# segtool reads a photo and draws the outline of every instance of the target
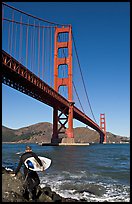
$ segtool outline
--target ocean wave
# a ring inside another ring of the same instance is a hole
[[[66,180],[60,176],[57,178],[58,177],[54,178],[55,179],[49,177],[41,178],[41,187],[50,186],[52,190],[59,194],[61,196],[67,198],[71,198],[79,200],[85,200],[89,202],[106,202],[104,201],[111,202],[129,202],[130,200],[130,187],[128,186],[118,184],[114,184],[112,185],[100,182],[101,183],[92,182],[94,183],[90,182],[86,181],[87,182],[82,183],[82,181],[71,181],[70,179]]]
[[[7,167],[3,167],[8,171],[13,171],[13,169]]]

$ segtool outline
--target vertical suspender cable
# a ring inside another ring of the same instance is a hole
[[[48,56],[48,72],[49,84],[50,86],[50,53],[49,55],[50,51],[50,28],[48,28],[48,48],[47,52]]]
[[[33,30],[34,32],[34,28],[33,26],[31,30],[32,36],[32,41],[31,42],[32,46],[32,50],[31,63],[31,71],[33,71],[33,61],[34,57],[33,59],[34,46],[34,38],[33,37],[34,35]]]
[[[35,70],[36,66],[36,52],[35,54],[36,46],[36,39],[35,41],[36,35],[36,22],[35,20],[34,29],[34,56],[33,60],[34,58],[33,67],[34,71],[33,71],[35,74],[36,68]]]
[[[35,39],[34,41],[35,37],[35,19],[34,21],[33,34],[33,50],[32,54],[33,52],[32,65],[32,71],[33,73],[33,68],[35,65],[35,57],[34,53],[35,47],[35,41],[34,43]],[[34,62],[33,64],[33,60],[34,58]]]
[[[65,72],[64,65],[62,69],[63,73],[63,79],[65,76]],[[64,42],[65,41],[64,34],[63,32],[62,34],[62,42]],[[64,86],[63,84],[63,96],[67,97],[65,95],[65,91]],[[64,48],[62,48],[64,51],[65,52]],[[63,59],[63,55],[62,53],[62,57]],[[65,54],[65,56],[66,56],[66,55]]]
[[[31,26],[31,30],[29,26],[30,31],[29,29],[30,32],[28,33],[31,33],[30,44],[30,50],[31,48],[30,57],[30,70],[32,70],[32,60],[31,57],[32,59],[33,49],[33,44],[32,40],[33,42],[32,32],[32,28]],[[29,34],[29,36],[30,36],[30,35]]]
[[[29,36],[31,36],[30,39],[30,47],[31,51],[30,56],[30,69],[32,72],[32,65],[33,51],[33,32],[32,31],[33,27],[29,27]]]
[[[27,26],[26,27],[26,67],[28,67],[27,60],[28,62],[28,32],[29,26]],[[28,20],[28,25],[29,25],[29,18]]]
[[[9,22],[8,31],[8,53],[10,53],[10,24]]]
[[[53,74],[52,69],[52,28],[50,28],[51,30],[51,40],[50,53],[50,60],[51,74],[51,87],[53,87],[53,82],[52,78]]]
[[[4,21],[3,18],[4,20],[4,5],[2,5],[2,29],[3,27],[4,23],[3,25]]]
[[[44,81],[44,27],[42,30],[42,78]]]
[[[31,49],[32,51],[31,54],[32,52],[30,61],[31,67],[31,72],[32,70],[32,65],[33,53],[33,28],[32,26],[30,33],[31,31],[31,37],[32,35],[31,40]]]
[[[46,38],[45,43],[45,50],[44,54],[45,54],[44,60],[45,66],[44,65],[45,71],[45,76],[44,74],[45,80],[46,82],[47,72],[47,43],[48,39],[47,34],[47,29],[44,31],[46,31],[45,36],[45,40]]]
[[[47,52],[48,58],[47,56],[48,60],[47,66],[48,70],[48,80],[47,78],[49,86],[50,84],[50,28],[48,28],[48,43]]]
[[[51,57],[50,53],[51,39],[50,33],[51,35],[50,31],[50,27],[49,29],[49,85],[51,86],[51,74],[50,73],[51,73],[50,60],[50,55]]]
[[[22,58],[21,54],[22,48],[22,16],[21,14],[21,19],[20,32],[20,40],[19,53],[19,61],[22,62]]]
[[[38,33],[38,77],[40,77],[40,24],[39,22]]]
[[[49,40],[50,38],[49,43],[49,60],[50,74],[50,86],[53,86],[51,85],[52,83],[52,77],[51,76],[52,72],[50,71],[52,71],[51,66],[51,28],[49,28]]]
[[[15,29],[15,34],[14,47],[14,54],[16,57],[16,46],[17,42],[16,44],[17,38],[17,23]]]
[[[12,12],[12,24],[11,37],[11,48],[10,52],[11,56],[13,52],[12,53],[13,49],[13,45],[12,47],[13,41],[13,31],[14,23],[13,24],[14,17],[14,9]]]

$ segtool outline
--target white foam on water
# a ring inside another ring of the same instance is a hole
[[[110,202],[128,202],[131,200],[127,197],[121,196],[120,194],[116,196],[112,195],[107,195],[107,194],[102,196],[102,197],[97,196],[93,195],[88,194],[90,193],[84,192],[81,198],[83,198],[87,200],[87,201],[94,202],[107,202],[105,201]]]
[[[25,152],[18,152],[15,154],[19,154],[17,155],[22,154]]]
[[[82,199],[81,198],[79,194],[77,194],[79,195],[75,194],[75,190],[65,190],[65,193],[63,190],[60,190],[56,192],[61,196],[65,198],[70,198],[78,200]]]
[[[4,168],[9,171],[13,171],[13,169],[6,167]]]
[[[76,172],[76,174],[66,171],[62,171],[62,175],[67,175],[71,178],[81,178],[87,176],[86,173],[86,171],[80,171]]]
[[[105,184],[101,182],[100,183],[96,183],[86,181],[88,185],[89,184],[92,184],[97,186],[97,184],[99,185],[99,190],[101,186],[102,187],[105,188],[105,192],[103,195],[99,196],[85,191],[80,193],[77,189],[77,187],[75,190],[75,186],[79,184],[75,181],[70,179],[70,176],[69,179],[65,179],[65,176],[63,175],[58,175],[54,176],[48,175],[43,176],[45,177],[41,177],[41,185],[40,185],[42,188],[46,186],[50,186],[52,190],[53,191],[54,191],[61,196],[65,198],[70,198],[80,200],[80,199],[84,199],[89,202],[106,202],[104,201],[111,202],[130,202],[130,198],[129,195],[130,195],[128,185],[127,187],[122,185],[113,184]],[[81,182],[80,180],[80,183],[82,186]],[[65,187],[66,185],[66,189]],[[81,188],[80,190],[82,190]],[[85,184],[86,186],[86,183]]]

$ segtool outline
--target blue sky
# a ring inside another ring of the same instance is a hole
[[[130,3],[128,2],[51,2],[7,2],[8,4],[28,13],[46,20],[63,24],[71,24],[80,62],[87,91],[94,115],[98,124],[99,124],[99,119],[100,113],[105,113],[106,119],[106,127],[108,132],[112,132],[114,134],[125,136],[130,136]],[[2,125],[15,129],[41,122],[52,122],[53,111],[52,108],[3,84],[2,85]],[[88,105],[85,96],[82,95],[80,90],[79,94],[84,106],[84,110]],[[85,125],[75,120],[74,123],[74,127],[81,126],[85,126]],[[86,111],[87,115],[93,119],[90,112]]]

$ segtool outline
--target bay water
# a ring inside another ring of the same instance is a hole
[[[91,144],[87,146],[41,146],[37,144],[30,144],[33,150],[37,155],[46,157],[51,159],[52,163],[50,167],[44,172],[38,172],[41,181],[40,185],[41,187],[50,186],[53,191],[64,197],[69,198],[81,199],[90,202],[130,202],[130,144]],[[17,166],[21,155],[25,150],[26,144],[6,144],[2,143],[2,166],[14,170]]]

